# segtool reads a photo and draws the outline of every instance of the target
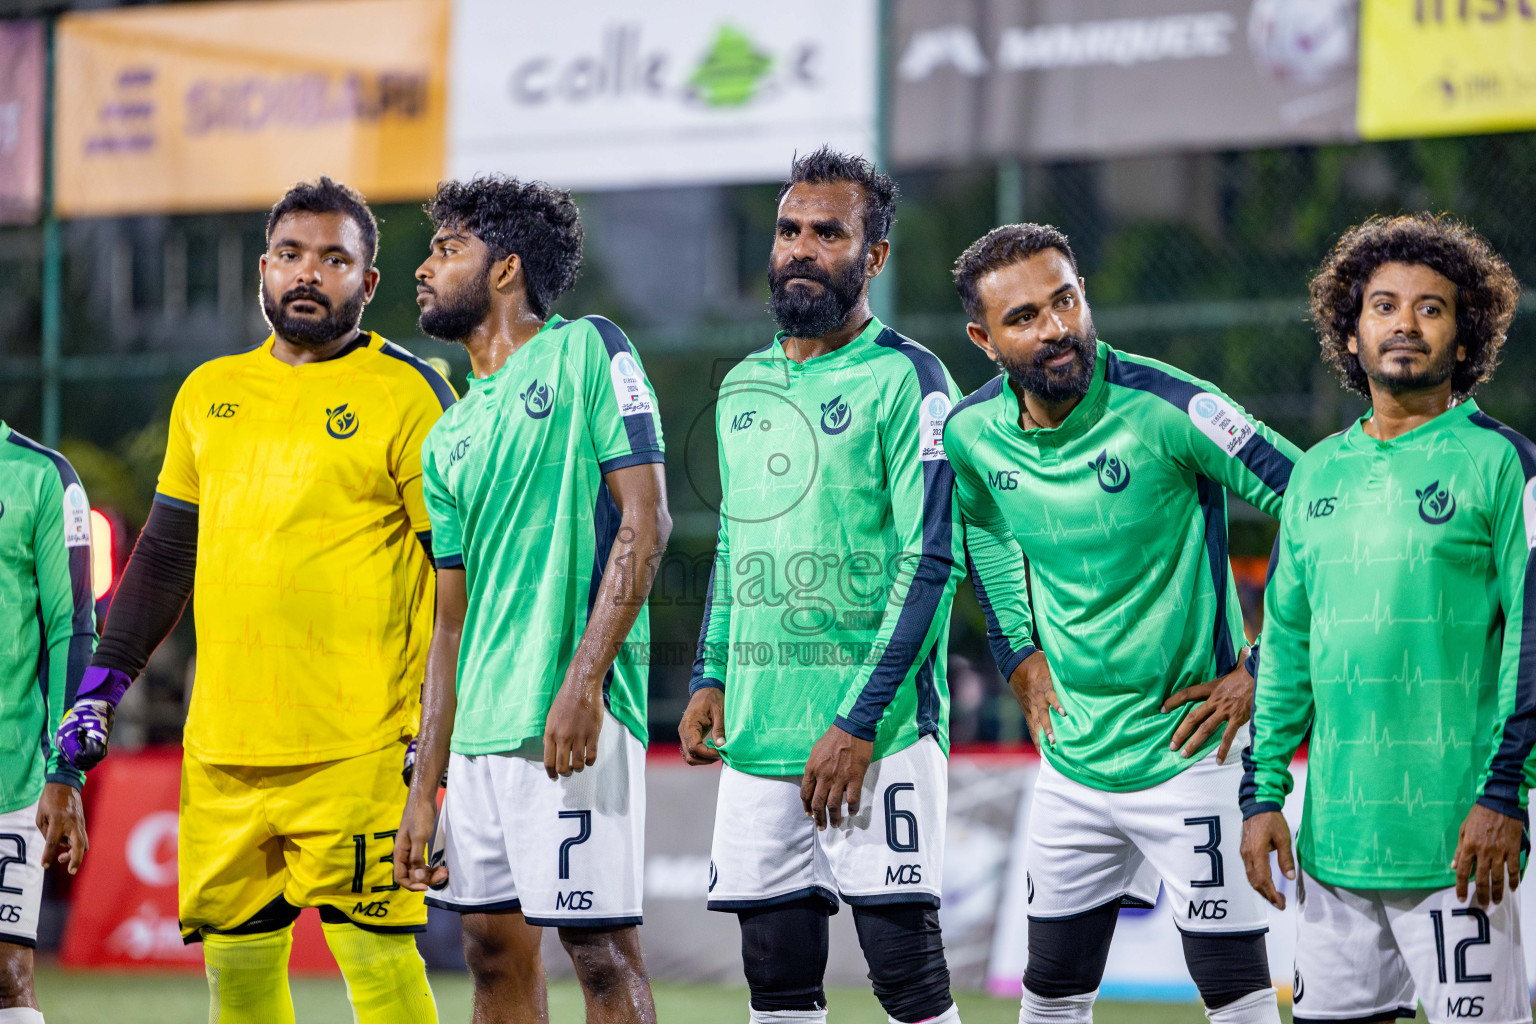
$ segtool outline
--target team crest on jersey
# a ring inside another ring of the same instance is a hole
[[[528,416],[533,419],[541,419],[546,417],[552,412],[554,392],[549,385],[541,383],[535,378],[519,396],[523,400]]]
[[[851,409],[843,397],[839,395],[821,405],[821,428],[827,435],[835,435],[846,431],[851,422]]]
[[[356,413],[349,410],[347,402],[337,407],[326,409],[327,420],[326,427],[327,431],[333,438],[344,439],[351,437],[356,433],[360,424]]]
[[[1442,524],[1450,520],[1456,512],[1456,500],[1447,487],[1443,488],[1437,480],[1414,492],[1419,499],[1418,513],[1422,520],[1432,525]]]
[[[610,378],[621,417],[654,413],[654,404],[637,359],[628,350],[621,350],[610,359]]]
[[[919,453],[921,461],[948,461],[943,444],[944,424],[952,407],[949,396],[940,392],[933,392],[922,398],[919,422]]]
[[[1255,432],[1255,428],[1233,405],[1221,398],[1199,390],[1188,403],[1187,412],[1194,426],[1203,434],[1219,446],[1230,457],[1234,457]]]
[[[1127,487],[1130,479],[1130,469],[1117,457],[1109,456],[1105,448],[1089,464],[1096,472],[1099,484],[1106,493],[1119,493]]]

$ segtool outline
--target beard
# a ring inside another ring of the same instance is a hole
[[[1432,358],[1422,369],[1404,367],[1390,361],[1390,353],[1384,355],[1378,346],[1368,361],[1363,345],[1358,357],[1361,367],[1367,378],[1393,395],[1434,389],[1442,385],[1453,376],[1457,364],[1455,344],[1449,345],[1439,359]],[[1432,354],[1429,346],[1420,341],[1416,350]]]
[[[333,306],[330,299],[318,290],[307,286],[297,286],[284,293],[279,300],[274,300],[262,284],[262,307],[264,316],[273,332],[291,344],[306,348],[320,348],[353,331],[358,327],[365,303],[364,288],[360,286],[354,294],[346,298],[338,309]],[[289,315],[287,309],[291,303],[300,300],[311,301],[326,312],[319,319]]]
[[[1091,320],[1085,316],[1083,333],[1068,335],[1042,348],[1028,360],[1012,360],[1000,352],[996,363],[1013,383],[1046,402],[1054,403],[1083,398],[1091,387],[1095,365],[1097,336]],[[1075,357],[1071,363],[1059,368],[1049,367],[1046,362],[1068,351],[1073,352]]]
[[[469,280],[467,284],[450,293],[434,292],[436,300],[430,308],[421,312],[418,323],[421,331],[429,336],[447,342],[462,342],[486,319],[491,307],[491,297],[486,276],[482,274]],[[488,272],[491,261],[488,255],[483,269]]]
[[[769,267],[770,313],[781,329],[792,338],[819,338],[844,326],[850,313],[861,297],[866,283],[865,270],[867,247],[864,252],[832,273],[811,262],[790,260],[780,268]],[[814,281],[823,286],[818,289],[790,285],[796,278]]]

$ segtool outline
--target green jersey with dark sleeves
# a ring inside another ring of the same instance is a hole
[[[1245,815],[1279,810],[1293,785],[1289,762],[1309,730],[1308,773],[1297,855],[1304,869],[1324,883],[1363,888],[1449,887],[1460,827],[1475,802],[1525,822],[1536,726],[1536,445],[1467,402],[1390,441],[1374,440],[1359,423],[1315,446],[1297,463],[1265,596],[1265,636],[1242,799]]]
[[[1097,790],[1124,791],[1148,788],[1196,763],[1169,749],[1173,734],[1191,706],[1164,715],[1159,708],[1171,694],[1234,670],[1243,643],[1242,618],[1228,558],[1226,491],[1230,489],[1270,515],[1277,515],[1298,448],[1256,421],[1214,386],[1160,362],[1116,351],[1100,341],[1090,390],[1056,429],[1022,429],[1020,399],[1001,375],[959,404],[946,422],[945,442],[955,473],[970,559],[999,667],[1008,674],[1036,647],[1046,654],[1059,699],[1070,717],[1052,717],[1055,745],[1039,742],[1044,756],[1064,774]]]
[[[714,685],[724,690],[726,764],[757,776],[801,773],[813,744],[833,725],[872,742],[877,759],[933,734],[947,751],[948,696],[945,665],[950,609],[964,551],[954,516],[953,476],[942,443],[942,424],[959,394],[945,367],[931,352],[873,319],[857,337],[836,351],[799,363],[785,355],[782,335],[732,368],[723,381],[716,410],[722,501],[716,553],[691,689]]]
[[[82,485],[66,458],[0,423],[0,814],[36,803],[46,780],[81,787],[83,776],[54,748],[53,737],[63,716],[75,700],[76,691],[93,652],[96,639],[90,551],[90,506]]]
[[[444,412],[422,446],[424,494],[431,523],[434,560],[439,570],[464,570],[469,603],[461,639],[452,750],[465,755],[507,752],[543,735],[546,717],[592,612],[620,525],[620,513],[603,477],[616,469],[664,461],[661,427],[654,395],[636,351],[617,326],[600,316],[567,321],[556,315],[492,376],[470,379],[470,392]],[[642,607],[604,682],[604,700],[611,713],[644,743],[648,659],[633,652],[649,649],[649,611]],[[634,567],[618,567],[631,581],[641,578]]]

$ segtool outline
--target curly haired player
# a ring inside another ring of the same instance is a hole
[[[1307,451],[1294,469],[1265,598],[1265,647],[1256,686],[1252,746],[1242,791],[1244,864],[1254,887],[1281,908],[1268,859],[1275,849],[1287,878],[1300,866],[1294,997],[1296,1022],[1381,1021],[1413,1016],[1417,998],[1432,1022],[1474,1018],[1494,1024],[1531,1020],[1515,888],[1524,865],[1536,715],[1536,445],[1481,411],[1470,394],[1491,377],[1516,307],[1519,288],[1507,264],[1474,231],[1452,219],[1422,214],[1369,220],[1345,233],[1310,286],[1324,359],[1345,386],[1369,399],[1372,407],[1358,422]],[[1308,778],[1296,858],[1281,804],[1292,787],[1290,758],[1310,731]]]

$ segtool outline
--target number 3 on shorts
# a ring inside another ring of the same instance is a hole
[[[1194,853],[1205,854],[1210,858],[1211,866],[1210,878],[1200,880],[1192,880],[1190,884],[1192,888],[1219,888],[1224,886],[1224,868],[1222,854],[1220,850],[1221,834],[1221,822],[1219,816],[1184,818],[1184,825],[1198,827],[1203,826],[1208,830],[1205,843],[1194,847]]]

